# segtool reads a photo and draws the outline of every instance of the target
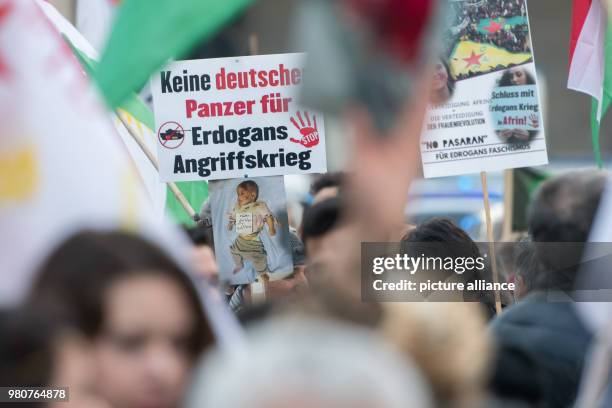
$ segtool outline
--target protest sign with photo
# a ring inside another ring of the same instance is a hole
[[[271,55],[182,61],[173,62],[154,75],[151,84],[153,94],[161,181],[208,180],[293,174],[321,173],[326,171],[325,141],[323,114],[301,107],[297,103],[305,54],[279,54]]]
[[[544,130],[525,0],[488,0],[479,2],[467,1],[451,2],[452,20],[444,36],[445,50],[436,63],[433,75],[432,96],[421,141],[421,152],[425,177],[436,177],[548,164]]]
[[[210,183],[212,217],[215,251],[220,273],[220,280],[234,284],[252,283],[262,275],[267,275],[272,280],[283,279],[293,272],[293,266],[288,231],[288,222],[286,208],[286,199],[283,176],[258,178],[221,180]]]

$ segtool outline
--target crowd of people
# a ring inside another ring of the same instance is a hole
[[[359,274],[344,275],[338,266],[354,228],[347,202],[349,174],[333,173],[320,176],[312,183],[311,202],[298,229],[290,231],[295,272],[285,279],[269,282],[265,300],[255,300],[248,285],[222,286],[214,256],[214,245],[204,204],[200,225],[188,230],[194,276],[157,246],[131,233],[83,231],[69,238],[51,254],[41,268],[24,307],[4,311],[0,318],[2,365],[2,385],[23,386],[69,385],[73,406],[102,407],[170,407],[182,404],[189,407],[366,407],[451,406],[568,407],[576,397],[593,335],[581,320],[570,297],[578,275],[578,266],[561,269],[559,253],[551,242],[586,242],[608,175],[602,171],[572,172],[550,179],[539,188],[530,207],[529,233],[512,249],[509,264],[503,268],[502,278],[517,283],[515,292],[502,294],[504,311],[496,316],[494,293],[467,294],[453,302],[391,303],[366,303],[350,288],[359,285]],[[247,348],[230,352],[223,348],[204,309],[195,282],[202,279],[217,287],[217,296],[229,305],[247,332]],[[410,253],[417,242],[459,244],[463,256],[479,256],[480,250],[464,230],[445,218],[434,218],[417,225],[398,225],[401,252]],[[569,264],[579,265],[580,252],[573,252]],[[548,300],[563,293],[563,301]]]
[[[432,90],[431,68],[435,61],[427,27],[415,32],[405,21],[416,9],[424,15],[435,14],[420,2],[407,3],[390,1],[367,32],[381,35],[343,37],[338,25],[354,19],[358,13],[331,16],[333,2],[315,2],[320,9],[310,9],[325,36],[307,27],[308,37],[316,38],[322,47],[336,41],[336,50],[354,51],[353,60],[364,65],[355,70],[328,70],[328,77],[352,90],[325,89],[345,103],[338,121],[346,132],[347,160],[342,172],[320,175],[313,180],[307,206],[291,215],[290,242],[294,271],[287,277],[262,282],[263,294],[248,284],[232,285],[225,281],[215,255],[215,240],[210,202],[202,204],[195,227],[167,230],[173,241],[167,248],[134,230],[87,228],[66,236],[40,263],[22,304],[0,310],[0,387],[67,387],[68,401],[20,402],[14,406],[117,408],[372,408],[572,407],[582,390],[590,352],[598,336],[578,312],[572,293],[580,277],[583,248],[595,223],[610,175],[604,170],[572,171],[549,178],[540,185],[528,205],[528,228],[511,246],[498,246],[500,262],[460,273],[414,272],[417,278],[472,284],[500,280],[514,283],[514,291],[500,293],[486,289],[458,292],[452,299],[427,292],[419,302],[363,301],[363,243],[398,243],[399,255],[416,255],[420,244],[439,244],[435,257],[485,258],[483,251],[468,233],[444,216],[413,224],[405,217],[411,183],[420,176],[420,139]],[[468,14],[470,30],[480,19],[526,15],[524,0],[496,0],[476,14]],[[390,40],[409,41],[417,51],[397,57],[393,47],[371,46]],[[392,67],[406,87],[386,78],[378,68]],[[502,34],[525,46],[520,30]]]

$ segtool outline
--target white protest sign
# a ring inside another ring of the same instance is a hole
[[[455,20],[445,34],[446,52],[440,57],[434,72],[431,103],[428,110],[421,141],[421,150],[424,174],[428,178],[548,164],[543,122],[536,80],[525,0],[518,0],[506,3],[493,0],[487,0],[476,5],[460,2],[450,3]],[[491,15],[504,16],[495,18],[487,18]]]
[[[302,77],[305,54],[279,54],[271,55],[180,61],[171,63],[154,76],[151,83],[157,132],[161,181],[215,180],[220,179],[326,172],[325,138],[323,114],[300,107],[297,103]]]

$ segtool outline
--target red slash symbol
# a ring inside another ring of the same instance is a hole
[[[306,119],[306,124],[304,121],[300,112],[298,110],[296,114],[301,126],[299,125],[293,117],[290,119],[293,125],[299,130],[302,137],[301,139],[290,138],[290,141],[296,143],[300,144],[307,148],[315,146],[318,144],[320,139],[319,136],[316,119],[316,116],[313,115],[313,124],[311,122],[308,112],[304,110],[304,114]]]
[[[160,142],[163,147],[170,149],[175,149],[179,147],[183,142],[185,138],[185,132],[181,125],[176,122],[171,121],[165,123],[161,125],[158,131],[158,137]]]

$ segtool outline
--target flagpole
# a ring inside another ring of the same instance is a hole
[[[158,160],[144,143],[140,137],[138,137],[132,128],[127,122],[119,110],[114,111],[117,116],[132,138],[138,145],[155,169],[159,172],[159,167]],[[196,213],[184,195],[179,189],[174,182],[166,182],[167,185],[191,219],[194,219]]]
[[[254,33],[251,33],[249,37],[249,54],[252,55],[257,55],[259,52],[259,42],[258,35]]]
[[[494,242],[493,227],[491,219],[491,215],[488,189],[487,182],[487,173],[482,170],[481,177],[482,189],[485,213],[487,235],[487,239],[489,244],[489,254],[491,261],[493,282],[495,287],[497,287],[499,282],[499,277],[497,267],[496,256]],[[502,311],[500,295],[499,290],[494,289],[495,305],[496,314],[499,315]]]
[[[513,184],[514,177],[514,173],[513,169],[506,169],[504,172],[504,218],[502,234],[502,241],[510,241],[512,233],[513,223],[513,214],[514,210],[513,206],[514,202],[514,182]]]

